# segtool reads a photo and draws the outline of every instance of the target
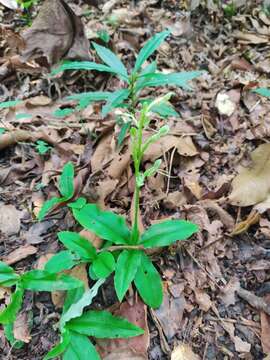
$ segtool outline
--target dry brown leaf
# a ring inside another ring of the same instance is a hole
[[[258,223],[260,220],[260,214],[257,212],[256,211],[252,211],[247,218],[247,219],[236,224],[231,234],[229,235],[233,236],[238,235],[242,233],[247,231],[250,227],[251,226]]]
[[[198,151],[195,146],[192,140],[191,136],[186,136],[182,137],[179,137],[177,141],[177,150],[180,155],[185,156],[194,156],[198,154]]]
[[[26,61],[31,58],[32,59],[46,57],[49,64],[55,64],[63,57],[70,59],[90,60],[89,47],[89,43],[85,35],[83,25],[80,18],[76,16],[72,9],[62,0],[46,0],[43,4],[38,15],[33,22],[32,26],[23,32],[22,36],[25,41],[25,47],[22,53],[22,59]]]
[[[182,319],[186,304],[184,296],[180,294],[180,297],[176,298],[169,297],[168,293],[166,291],[164,294],[164,299],[162,304],[159,309],[158,309],[153,312],[159,321],[166,336],[168,340],[172,339],[173,337],[179,329]]]
[[[21,246],[4,257],[2,259],[6,264],[11,265],[27,257],[36,253],[37,253],[37,248],[31,245],[23,245],[25,246]]]
[[[270,316],[266,314],[263,312],[260,313],[261,327],[261,340],[262,348],[264,353],[270,353],[270,343],[269,339],[270,329]]]
[[[269,40],[268,36],[258,34],[249,32],[245,32],[237,31],[234,34],[235,38],[236,37],[240,43],[247,44],[264,44],[269,42]]]
[[[236,278],[231,278],[227,284],[222,290],[220,295],[219,296],[223,302],[227,307],[231,305],[234,305],[236,301],[236,291],[239,289],[240,285],[239,280]]]
[[[13,326],[14,334],[14,338],[17,340],[23,341],[25,343],[29,343],[31,340],[32,339],[30,333],[29,325],[29,321],[28,316],[26,312],[21,312],[17,317],[14,323],[14,328]]]
[[[91,159],[91,167],[93,172],[95,172],[102,169],[104,165],[105,164],[110,160],[112,159],[112,155],[113,153],[111,145],[111,141],[112,135],[113,134],[109,133],[100,140]]]
[[[200,360],[200,357],[192,351],[192,348],[187,344],[180,344],[182,345],[178,345],[172,352],[171,356],[171,360]]]
[[[160,157],[165,153],[174,147],[177,147],[179,139],[178,137],[172,135],[168,135],[161,138],[156,142],[150,146],[149,147],[146,152],[145,152],[143,157],[144,161],[149,161],[149,160],[153,161]],[[147,138],[150,135],[148,134]]]
[[[196,289],[194,290],[195,296],[196,301],[200,308],[201,309],[206,312],[211,308],[212,304],[212,302],[209,295],[204,291],[200,289]]]
[[[232,192],[229,197],[229,201],[232,205],[243,206],[249,206],[257,204],[266,200],[269,195],[270,189],[269,176],[270,178],[270,144],[266,143],[261,145],[254,150],[251,154],[252,164],[249,168],[241,167],[238,175],[234,179],[232,183]]]
[[[15,234],[16,234],[20,231],[20,227],[21,223],[20,220],[22,216],[22,212],[16,209],[15,206],[11,205],[0,204],[0,232],[8,236]]]

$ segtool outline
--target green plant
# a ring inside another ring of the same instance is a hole
[[[233,1],[232,2],[224,4],[223,7],[224,14],[227,18],[231,18],[236,15],[237,15],[237,8]]]
[[[39,154],[43,155],[50,151],[52,147],[50,146],[45,142],[41,140],[38,140],[36,143],[35,147]]]
[[[22,306],[24,290],[39,291],[68,291],[59,325],[61,336],[61,341],[46,355],[44,360],[52,359],[64,353],[63,360],[71,360],[75,359],[75,354],[80,360],[87,354],[86,358],[96,360],[100,358],[94,346],[88,338],[88,336],[99,338],[116,338],[121,337],[126,338],[143,334],[143,330],[124,319],[114,316],[106,311],[88,311],[83,313],[84,308],[91,304],[92,300],[97,294],[99,287],[103,284],[104,280],[100,280],[88,291],[84,291],[84,284],[79,280],[63,273],[57,273],[53,270],[61,271],[61,266],[56,269],[49,261],[46,265],[45,270],[35,270],[29,271],[21,275],[16,274],[13,269],[3,262],[0,262],[0,285],[6,287],[15,287],[15,291],[12,293],[10,301],[6,307],[0,314],[0,323],[4,325],[5,333],[8,339],[15,348],[20,348],[24,344],[20,341],[16,341],[13,334],[13,325],[17,314]]]
[[[124,88],[111,92],[105,92],[101,91],[80,93],[67,97],[68,100],[75,100],[79,102],[79,108],[82,108],[95,101],[106,101],[102,109],[102,116],[104,117],[111,111],[116,108],[123,108],[134,115],[138,105],[145,100],[140,99],[140,94],[143,89],[147,87],[156,87],[168,85],[177,86],[187,90],[191,89],[187,82],[201,75],[201,71],[182,72],[170,73],[167,74],[157,71],[157,65],[155,61],[150,62],[144,69],[143,65],[156,50],[170,33],[169,29],[153,36],[144,46],[140,51],[137,58],[133,69],[130,74],[120,59],[111,51],[107,48],[93,43],[94,48],[104,64],[92,62],[84,61],[65,62],[57,69],[52,73],[55,74],[67,70],[93,70],[110,73],[119,77],[125,84]],[[178,114],[170,103],[164,103],[162,107],[158,106],[152,108],[152,111],[162,116],[176,116]],[[131,124],[128,120],[128,126],[125,125],[125,131],[127,132]],[[154,99],[148,99],[149,103]]]
[[[107,277],[115,271],[114,284],[118,298],[121,302],[133,280],[141,297],[147,305],[156,308],[161,305],[163,296],[162,283],[159,274],[146,253],[147,249],[151,248],[168,246],[177,241],[186,239],[197,231],[198,227],[189,221],[179,220],[170,220],[153,225],[142,234],[140,234],[138,225],[140,190],[146,178],[153,175],[159,168],[161,160],[157,160],[147,171],[141,171],[141,164],[144,153],[152,144],[168,133],[169,129],[167,125],[163,126],[153,135],[143,141],[143,130],[149,125],[153,108],[168,102],[171,94],[168,94],[149,103],[144,103],[138,119],[131,114],[126,114],[132,120],[132,126],[130,132],[132,140],[132,155],[134,166],[136,182],[135,187],[135,207],[133,223],[131,230],[127,225],[124,218],[112,212],[100,210],[96,204],[87,204],[85,199],[80,198],[68,205],[71,209],[76,220],[81,225],[106,241],[105,245],[99,252],[86,240],[78,234],[73,232],[62,232],[58,234],[60,240],[69,251],[63,251],[52,258],[47,265],[56,272],[71,268],[79,262],[90,263],[89,274],[93,280]],[[60,181],[61,183],[66,172],[64,168]],[[70,176],[68,182],[71,190],[72,177]],[[43,218],[45,212],[41,210]],[[73,164],[69,163],[70,170]],[[62,194],[65,192],[62,185]],[[70,190],[70,196],[74,192]]]

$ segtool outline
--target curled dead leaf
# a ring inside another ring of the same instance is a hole
[[[247,231],[250,227],[251,226],[259,222],[260,220],[260,215],[258,212],[254,211],[252,211],[247,218],[247,219],[236,224],[231,234],[229,235],[233,236],[238,235],[242,233]]]
[[[269,195],[270,189],[269,176],[270,178],[270,144],[266,143],[261,145],[254,150],[251,154],[252,163],[250,167],[241,167],[238,175],[234,179],[232,183],[232,191],[229,197],[229,201],[232,205],[243,206],[249,206],[257,204],[266,200]]]

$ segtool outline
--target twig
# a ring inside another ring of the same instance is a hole
[[[254,324],[250,324],[247,322],[243,320],[228,319],[224,318],[217,318],[211,317],[206,320],[212,321],[219,322],[221,321],[236,324],[242,325],[244,326],[256,328],[256,329],[261,330],[261,326],[258,324],[259,325]]]

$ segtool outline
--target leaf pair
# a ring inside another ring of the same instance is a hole
[[[63,197],[54,197],[44,203],[38,214],[38,220],[42,220],[53,207],[59,204],[64,203],[68,201],[73,198],[74,192],[74,167],[72,163],[68,161],[63,168],[62,175],[61,173],[59,184],[59,191],[62,196]]]

